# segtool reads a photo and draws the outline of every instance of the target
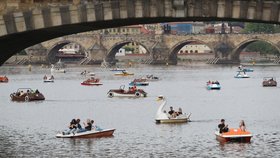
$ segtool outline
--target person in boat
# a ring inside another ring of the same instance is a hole
[[[46,74],[43,78],[45,81],[47,78]]]
[[[73,133],[76,129],[77,128],[76,125],[76,119],[72,119],[72,120],[69,125],[68,127],[70,128],[66,131],[62,132],[63,135]]]
[[[76,129],[72,132],[75,133],[79,133],[83,131],[84,131],[84,130],[80,124],[80,120],[79,117],[76,121]]]
[[[36,94],[39,94],[40,93],[37,88],[35,91]]]
[[[211,84],[211,83],[210,79],[207,83],[207,84]]]
[[[175,116],[176,118],[176,112],[174,111],[172,106],[170,106],[170,112],[169,110],[168,114],[173,117]]]
[[[94,121],[89,119],[87,119],[87,123],[83,122],[85,123],[83,123],[85,127],[84,130],[85,131],[91,131],[92,127]]]
[[[273,78],[272,78],[270,79],[269,80],[269,81],[273,81]]]
[[[23,96],[25,93],[22,91],[20,91],[20,95],[18,96]]]
[[[219,130],[219,134],[220,133],[228,132],[229,128],[228,130],[228,125],[225,125],[225,120],[223,119],[221,119],[221,122],[218,126]]]
[[[246,128],[244,120],[241,120],[239,126],[240,130],[245,132],[246,130]]]
[[[51,75],[50,79],[54,79],[54,77],[55,76]]]
[[[219,82],[217,81],[215,81],[215,84],[219,84]]]
[[[179,107],[177,114],[177,116],[184,114],[182,112],[182,108]]]

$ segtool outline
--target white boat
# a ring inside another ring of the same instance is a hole
[[[159,79],[160,78],[152,75],[146,75],[145,79],[148,81],[158,81]]]
[[[65,69],[57,67],[55,67],[52,63],[51,68],[51,73],[66,73]]]
[[[245,73],[247,72],[242,71],[238,71],[238,73],[233,77],[238,78],[251,78]]]
[[[109,71],[127,71],[125,69],[121,68],[114,68]]]
[[[191,113],[188,114],[188,115],[185,113],[180,114],[175,117],[172,116],[167,113],[166,110],[164,110],[165,107],[167,102],[164,96],[159,96],[158,99],[158,101],[162,101],[161,105],[160,106],[157,111],[155,120],[157,124],[158,123],[185,123],[189,121],[190,121],[190,119]]]
[[[207,89],[210,90],[220,90],[221,88],[221,86],[219,82],[210,82],[212,81],[209,82],[208,80],[207,85]]]
[[[48,77],[46,75],[43,79],[43,82],[48,83],[53,83],[54,81],[54,77],[52,76]]]
[[[115,130],[116,129],[104,129],[100,130],[94,130],[77,133],[73,133],[67,134],[64,135],[62,132],[57,134],[56,137],[59,138],[94,138],[107,137],[112,136]]]

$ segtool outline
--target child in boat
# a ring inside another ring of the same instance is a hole
[[[245,132],[246,130],[246,128],[244,120],[241,120],[240,123],[239,128],[242,129],[240,130]]]

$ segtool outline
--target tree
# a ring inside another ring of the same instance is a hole
[[[270,44],[266,42],[261,41],[257,41],[255,42],[250,44],[246,47],[246,51],[251,52],[260,52],[262,54],[270,54],[279,55],[279,53],[277,49],[273,46]]]
[[[245,25],[244,32],[247,33],[278,33],[280,32],[280,28],[279,25],[270,24],[258,23],[246,23]]]

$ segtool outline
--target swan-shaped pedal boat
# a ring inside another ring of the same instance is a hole
[[[242,131],[242,130],[238,128],[234,129],[236,128],[230,128],[228,132],[225,132],[221,133],[218,131],[215,132],[216,138],[218,141],[225,142],[250,142],[250,141],[252,137],[253,136],[251,132],[247,131]]]
[[[183,113],[175,115],[175,117],[166,112],[164,109],[167,103],[167,101],[165,97],[161,95],[160,95],[157,100],[162,102],[160,106],[157,111],[155,120],[157,124],[158,123],[185,123],[189,121],[190,121],[191,112],[187,115],[186,113]]]

